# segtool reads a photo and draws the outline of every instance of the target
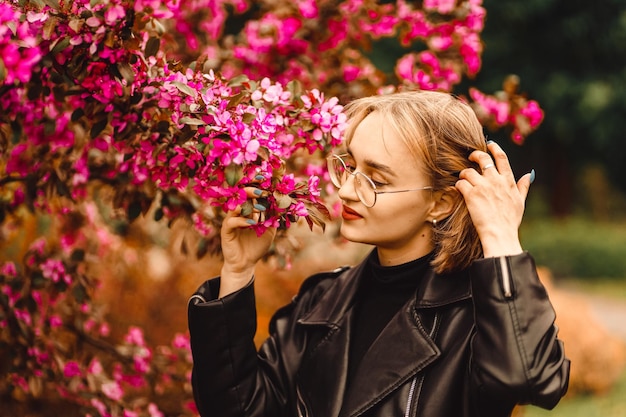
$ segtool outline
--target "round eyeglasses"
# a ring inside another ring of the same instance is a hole
[[[328,170],[330,178],[334,186],[340,189],[350,176],[354,176],[354,183],[355,191],[359,199],[366,207],[370,208],[374,206],[377,200],[377,194],[394,193],[398,193],[423,190],[432,190],[431,186],[416,188],[412,189],[383,191],[378,190],[373,180],[368,176],[359,171],[355,171],[354,168],[348,166],[342,157],[350,156],[346,154],[339,155],[333,154],[327,158]]]

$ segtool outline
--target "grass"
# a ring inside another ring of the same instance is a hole
[[[570,398],[566,397],[551,411],[545,410],[532,406],[525,406],[522,415],[524,417],[624,417],[626,414],[626,372],[624,372],[621,378],[612,389],[609,393],[601,396],[578,396]]]
[[[626,276],[624,279],[606,278],[598,278],[590,280],[572,278],[559,280],[558,285],[584,293],[596,296],[602,296],[619,301],[622,301],[626,303]]]

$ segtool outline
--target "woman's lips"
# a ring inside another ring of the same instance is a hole
[[[345,220],[356,220],[364,218],[360,215],[360,214],[346,206],[343,206],[342,217]]]

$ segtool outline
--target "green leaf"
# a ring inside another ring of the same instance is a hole
[[[301,83],[297,80],[292,80],[288,82],[287,86],[287,90],[292,93],[293,98],[294,97],[298,97],[302,95],[302,91],[303,91]]]
[[[124,79],[125,80],[130,84],[134,82],[135,76],[134,70],[132,68],[129,63],[122,62],[118,62],[120,63],[117,63],[117,68],[120,73]]]
[[[169,132],[170,124],[168,120],[162,120],[158,122],[155,128],[156,131],[160,133],[165,133]]]
[[[150,37],[146,43],[145,52],[146,57],[154,56],[159,51],[160,47],[160,39],[156,37]]]
[[[246,75],[242,74],[235,77],[230,80],[227,85],[231,87],[236,87],[240,86],[244,83],[249,81],[249,79]]]
[[[70,45],[70,41],[69,37],[65,37],[57,41],[52,43],[51,46],[51,54],[54,55],[64,50]]]
[[[256,117],[256,115],[252,113],[244,113],[242,117],[242,121],[246,124],[250,124]]]
[[[94,124],[91,129],[90,135],[92,139],[93,139],[99,136],[102,131],[104,130],[108,123],[108,119],[107,118],[103,118],[95,123]]]
[[[6,67],[5,66],[3,61],[1,57],[0,58],[0,82],[4,81],[7,75]]]
[[[78,121],[81,118],[85,115],[83,108],[78,108],[72,113],[71,117],[71,121],[74,122]]]
[[[72,251],[71,256],[71,260],[75,262],[80,262],[84,260],[85,256],[85,250],[81,249],[76,249]]]
[[[199,259],[203,258],[207,253],[208,252],[209,244],[208,240],[204,238],[201,238],[198,243],[198,245],[196,251],[196,258]]]
[[[199,119],[191,117],[184,117],[180,119],[180,122],[186,124],[186,125],[197,126],[203,126],[207,124],[203,121]]]
[[[44,124],[44,136],[53,136],[56,130],[56,120],[52,119],[53,120],[47,120]]]
[[[197,96],[197,91],[188,86],[188,85],[178,81],[175,81],[171,83],[176,86],[178,90],[185,94],[194,98],[198,97]]]
[[[252,202],[248,201],[247,201],[242,205],[241,216],[245,217],[250,215],[253,211],[253,206]]]
[[[277,191],[273,194],[279,208],[284,209],[288,208],[295,201],[288,195],[282,194]]]
[[[53,9],[58,11],[60,8],[59,2],[55,0],[43,0],[44,3]]]
[[[131,222],[138,218],[141,213],[141,205],[138,201],[134,201],[129,204],[128,209],[128,217]]]
[[[88,297],[87,291],[86,290],[83,285],[79,284],[78,284],[73,288],[72,292],[74,297],[78,303],[82,304]]]
[[[156,209],[154,215],[154,220],[158,222],[159,221],[163,218],[164,214],[164,211],[162,207],[160,207]]]
[[[225,174],[227,183],[231,186],[235,186],[239,182],[243,176],[243,170],[241,166],[236,164],[231,164],[225,168]]]
[[[244,93],[239,93],[235,95],[231,97],[230,97],[229,101],[228,108],[232,108],[237,106],[237,105],[241,103],[246,96]]]

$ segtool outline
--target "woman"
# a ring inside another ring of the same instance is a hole
[[[554,324],[555,314],[529,254],[523,251],[518,236],[526,196],[535,172],[527,173],[516,183],[506,155],[496,143],[485,142],[481,127],[470,107],[448,94],[433,92],[405,92],[356,100],[345,108],[350,120],[345,152],[329,157],[329,170],[343,204],[341,234],[349,240],[373,245],[375,249],[360,265],[313,276],[306,281],[291,304],[279,310],[271,321],[270,336],[257,353],[253,340],[256,322],[252,277],[255,265],[275,238],[272,230],[259,238],[248,227],[256,218],[243,218],[237,210],[228,214],[222,229],[223,266],[220,277],[207,281],[190,300],[189,319],[194,365],[192,379],[196,403],[202,416],[239,416],[380,417],[405,416],[446,417],[510,415],[516,404],[531,404],[552,409],[567,390],[569,366]],[[251,199],[260,191],[249,189]]]

